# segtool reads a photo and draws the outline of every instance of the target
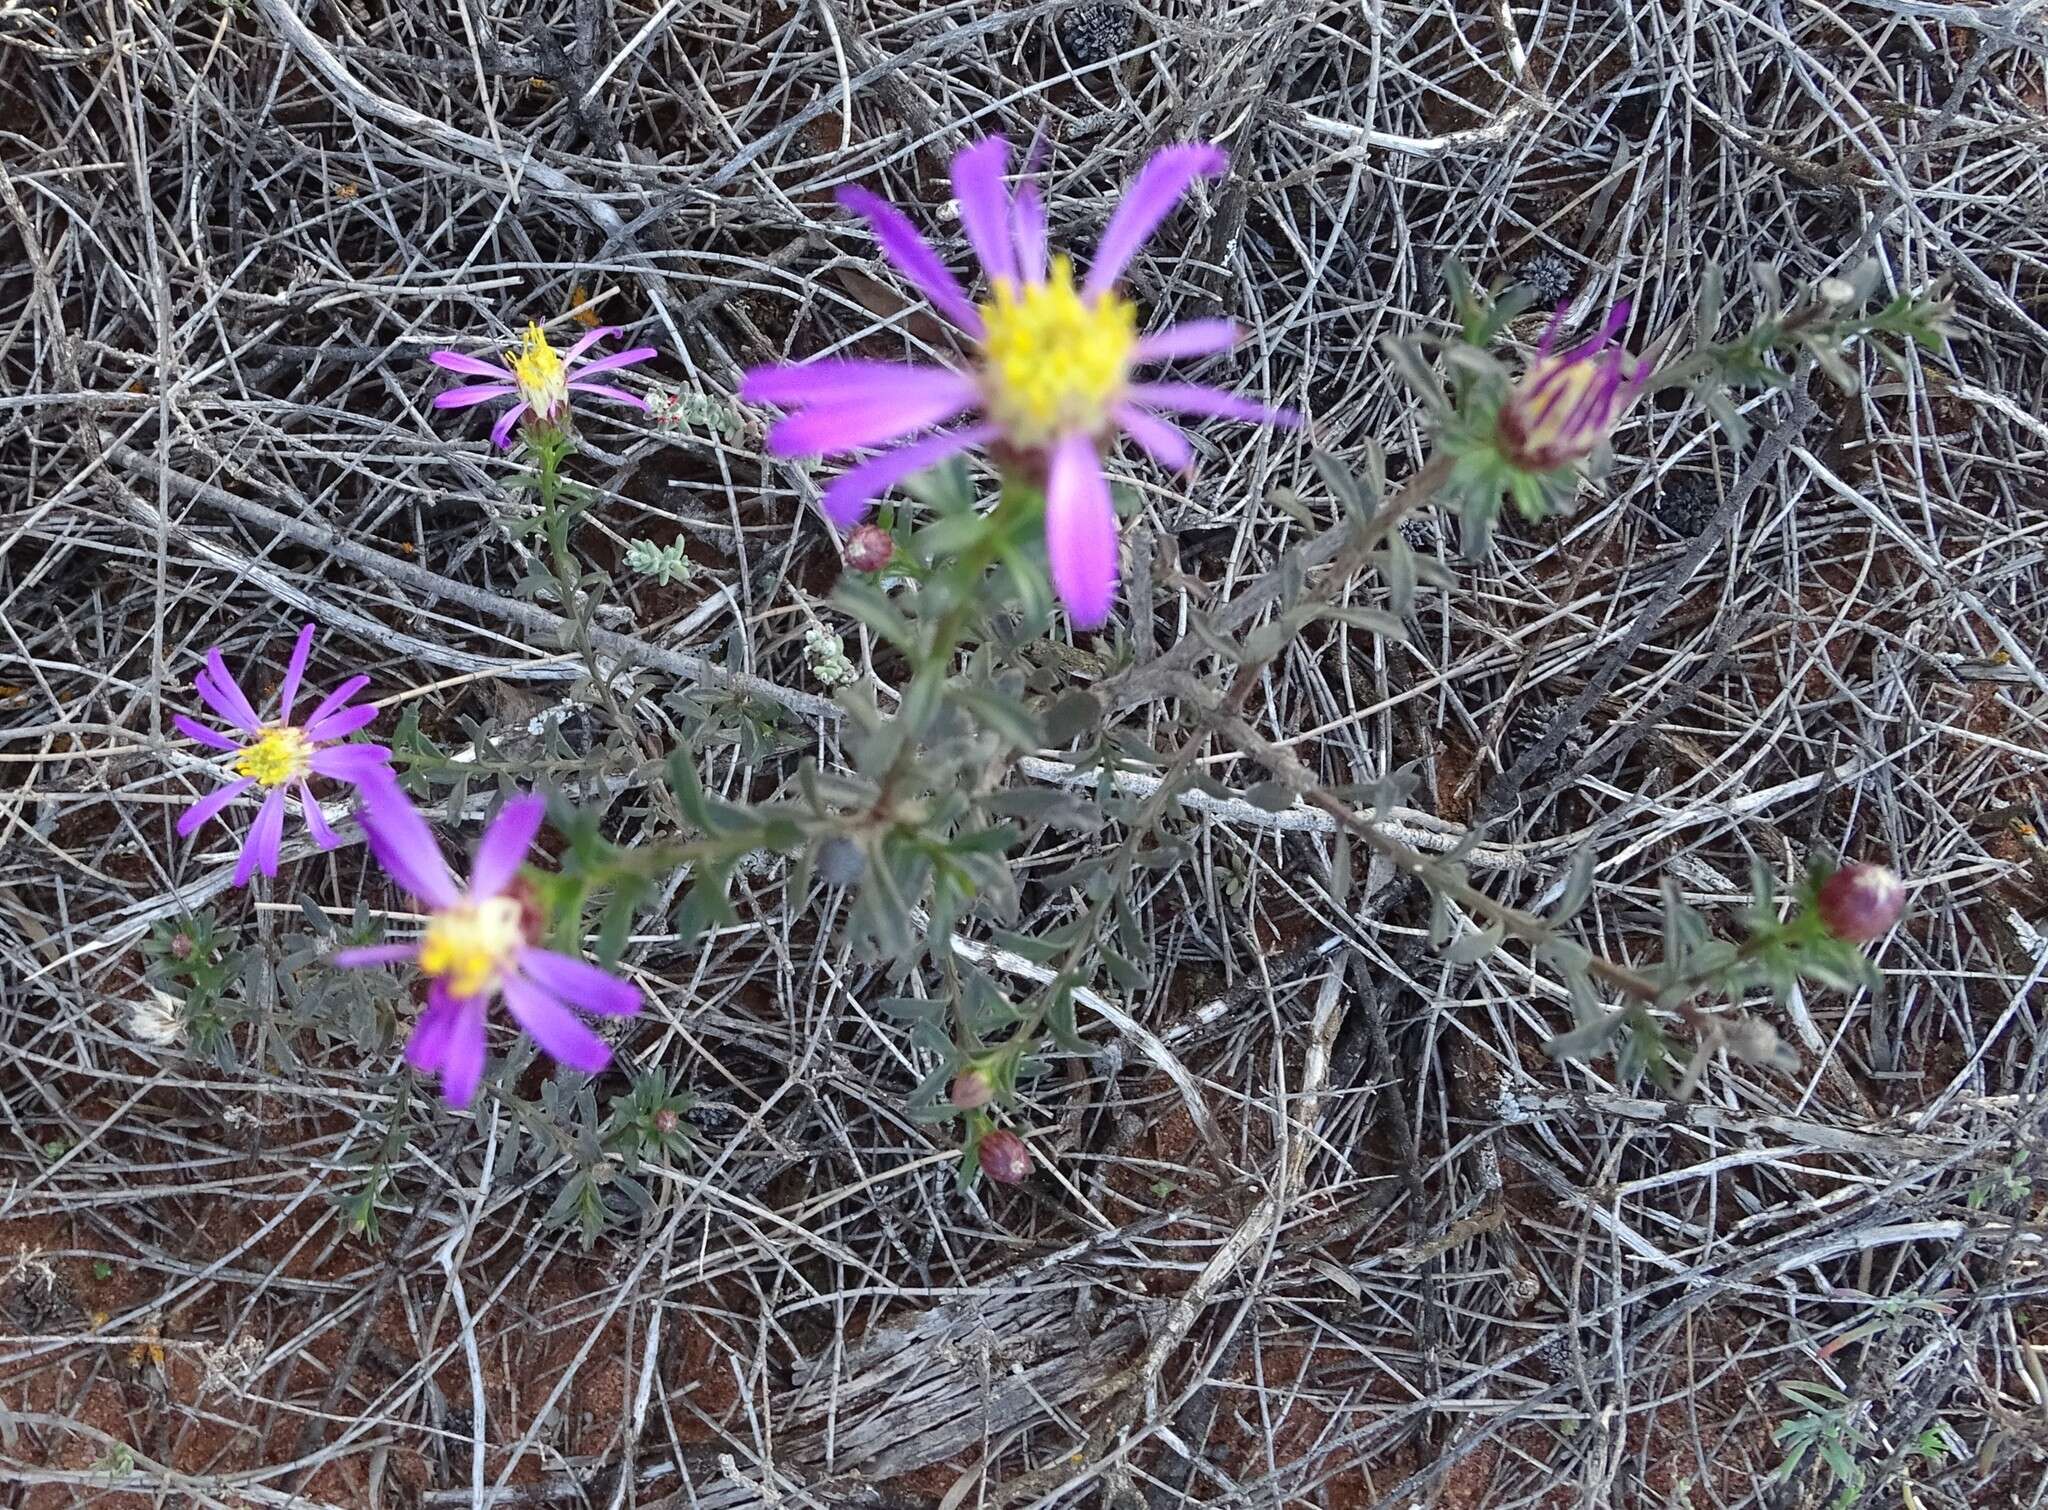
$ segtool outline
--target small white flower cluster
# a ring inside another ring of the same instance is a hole
[[[745,435],[745,420],[733,405],[711,397],[656,385],[647,392],[648,414],[663,429],[692,430],[717,434],[728,442],[736,442]]]
[[[658,585],[667,586],[672,581],[688,584],[693,574],[693,564],[687,556],[685,542],[678,540],[665,547],[646,539],[635,539],[629,544],[625,559],[627,566],[638,573],[655,578]]]
[[[827,687],[852,683],[858,670],[846,654],[842,637],[814,627],[805,633],[805,658],[814,676]]]

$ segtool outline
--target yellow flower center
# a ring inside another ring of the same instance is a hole
[[[264,788],[273,788],[302,779],[309,771],[313,744],[302,731],[294,727],[281,727],[266,731],[253,743],[243,748],[231,765],[237,775],[252,778]]]
[[[1585,394],[1603,375],[1598,364],[1590,361],[1567,362],[1551,359],[1534,367],[1525,377],[1519,395],[1527,429],[1522,443],[1538,450],[1575,437],[1585,424],[1572,424]]]
[[[566,373],[561,359],[537,323],[529,323],[520,349],[510,357],[509,365],[523,399],[538,419],[547,420],[555,418],[567,403],[568,394]]]
[[[1018,446],[1041,447],[1070,432],[1098,433],[1109,426],[1111,409],[1125,387],[1137,338],[1135,305],[1111,291],[1086,302],[1075,288],[1069,258],[1055,256],[1047,282],[1019,287],[1008,279],[996,280],[993,300],[979,308],[987,331],[983,341],[984,375],[988,411]]]
[[[435,914],[424,935],[417,963],[424,974],[444,980],[454,995],[468,997],[488,992],[523,944],[521,904],[509,897],[496,897],[477,903],[461,903]]]

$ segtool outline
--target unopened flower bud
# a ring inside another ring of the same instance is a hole
[[[1634,362],[1611,339],[1628,317],[1629,307],[1625,302],[1615,308],[1598,334],[1565,354],[1550,353],[1563,317],[1562,310],[1542,339],[1535,361],[1501,406],[1496,419],[1496,443],[1502,457],[1526,472],[1547,473],[1586,460],[1603,444],[1641,390],[1652,364]]]
[[[1881,937],[1897,922],[1905,907],[1905,890],[1898,876],[1887,867],[1854,862],[1835,871],[1819,888],[1816,907],[1823,926],[1833,936],[1846,942],[1861,943]]]
[[[195,943],[189,934],[178,933],[170,940],[169,951],[173,958],[181,962],[190,960],[195,952]]]
[[[869,523],[858,526],[847,537],[844,544],[844,557],[849,568],[863,572],[876,572],[882,570],[892,558],[895,543],[889,532],[876,525]]]
[[[676,1111],[668,1107],[662,1107],[656,1111],[652,1119],[653,1125],[657,1133],[663,1136],[671,1136],[677,1132],[681,1124],[681,1120]]]
[[[957,1108],[970,1111],[986,1106],[994,1098],[995,1090],[993,1082],[986,1072],[978,1068],[969,1068],[955,1077],[950,1088],[950,1102]]]
[[[1020,1136],[1006,1129],[997,1128],[985,1134],[979,1143],[978,1154],[980,1168],[989,1178],[1000,1183],[1011,1184],[1020,1183],[1032,1170],[1032,1157],[1028,1146]]]

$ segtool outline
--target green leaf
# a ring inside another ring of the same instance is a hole
[[[684,895],[677,908],[674,923],[680,942],[689,943],[716,929],[736,922],[737,916],[726,893],[724,876],[712,877],[707,875],[694,883]]]
[[[1611,1040],[1626,1026],[1626,1013],[1614,1012],[1587,1022],[1565,1033],[1557,1035],[1546,1042],[1545,1049],[1552,1057],[1561,1060],[1587,1060],[1604,1051]]]
[[[1283,619],[1264,624],[1245,637],[1241,645],[1232,652],[1227,652],[1239,665],[1257,665],[1270,661],[1279,655],[1293,637],[1296,630]]]
[[[1325,617],[1347,624],[1383,638],[1402,644],[1409,643],[1409,630],[1399,618],[1379,610],[1349,605],[1332,605],[1323,611]]]
[[[905,479],[903,487],[916,499],[934,510],[951,513],[972,510],[974,506],[974,492],[965,456],[956,456]]]
[[[1128,993],[1139,993],[1145,986],[1145,976],[1133,962],[1113,950],[1104,950],[1101,959],[1102,967],[1119,989]]]
[[[1101,699],[1091,692],[1076,688],[1065,693],[1054,703],[1045,716],[1044,738],[1048,745],[1059,748],[1068,747],[1083,736],[1091,733],[1100,725],[1104,711]]]
[[[1389,335],[1381,340],[1383,352],[1399,377],[1410,386],[1432,415],[1440,419],[1450,413],[1450,407],[1442,387],[1420,349],[1410,341]]]
[[[1479,931],[1465,933],[1453,942],[1445,952],[1445,958],[1451,965],[1468,965],[1476,963],[1490,955],[1499,947],[1505,936],[1505,929],[1498,923]]]
[[[1066,1052],[1081,1056],[1092,1055],[1092,1047],[1081,1037],[1077,1026],[1074,1000],[1070,989],[1059,987],[1047,1008],[1045,1019],[1046,1025],[1057,1046]]]
[[[1414,552],[1398,528],[1388,532],[1377,563],[1388,588],[1389,604],[1396,617],[1406,617],[1412,610],[1414,597],[1418,586],[1418,576]]]
[[[914,628],[883,591],[868,581],[847,573],[841,577],[832,595],[833,605],[864,626],[879,639],[907,654],[915,654],[916,640]]]
[[[1698,311],[1696,323],[1696,341],[1699,346],[1711,345],[1719,325],[1724,295],[1723,273],[1718,263],[1708,262],[1702,271]]]
[[[1375,501],[1357,477],[1333,456],[1319,448],[1312,454],[1312,464],[1332,496],[1355,525],[1363,526],[1376,514]]]
[[[1263,781],[1249,788],[1243,794],[1244,800],[1260,810],[1271,813],[1278,813],[1290,810],[1295,804],[1295,796],[1291,789],[1279,781]]]
[[[1594,848],[1589,844],[1573,853],[1565,886],[1559,900],[1550,913],[1550,921],[1557,923],[1565,923],[1577,915],[1591,895],[1597,858]]]
[[[1044,732],[1029,708],[1017,699],[989,689],[956,686],[952,688],[954,698],[971,712],[981,725],[1002,739],[1013,749],[1028,750],[1039,748],[1045,741]]]
[[[1028,823],[1046,823],[1069,829],[1093,828],[1097,821],[1088,805],[1071,792],[1058,789],[1019,787],[995,793],[986,799],[987,810],[992,814],[1017,818]]]
[[[914,539],[914,553],[925,559],[940,561],[965,555],[980,545],[991,529],[986,516],[971,511],[946,514],[918,531]]]

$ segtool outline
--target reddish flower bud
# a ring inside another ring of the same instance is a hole
[[[1535,361],[1502,405],[1496,420],[1496,440],[1500,453],[1515,466],[1527,472],[1551,472],[1587,459],[1603,444],[1642,389],[1651,369],[1651,362],[1632,363],[1623,349],[1610,341],[1629,315],[1626,302],[1616,307],[1597,336],[1564,354],[1550,354],[1563,315],[1561,309],[1543,338]]]
[[[861,524],[847,536],[844,546],[845,561],[849,568],[863,572],[876,572],[884,568],[893,556],[894,542],[889,532],[874,524]]]
[[[652,1120],[655,1130],[662,1136],[674,1135],[680,1127],[680,1118],[672,1108],[663,1107],[655,1112]]]
[[[188,934],[180,933],[173,936],[170,942],[169,950],[173,958],[181,962],[190,960],[195,952],[195,945],[193,940]]]
[[[950,1090],[951,1104],[962,1110],[974,1110],[987,1105],[994,1098],[995,1088],[989,1076],[979,1068],[969,1068],[955,1077]]]
[[[1882,937],[1897,921],[1904,910],[1905,890],[1898,876],[1885,866],[1855,863],[1838,868],[1818,889],[1817,911],[1826,930],[1836,938],[1855,944]]]
[[[1006,1129],[997,1128],[985,1134],[977,1148],[980,1169],[991,1179],[1000,1183],[1011,1184],[1020,1182],[1030,1174],[1033,1162],[1029,1147],[1021,1137]]]

